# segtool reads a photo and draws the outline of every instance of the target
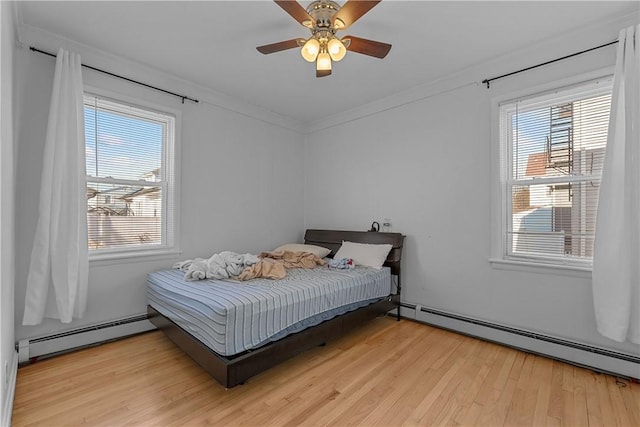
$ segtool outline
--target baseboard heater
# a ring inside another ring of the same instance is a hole
[[[147,315],[143,314],[108,322],[62,332],[45,336],[20,340],[17,345],[19,365],[71,351],[95,345],[155,329],[154,325],[147,320]]]
[[[433,309],[414,304],[401,302],[401,316],[449,330],[511,347],[531,353],[541,355],[593,370],[637,381],[640,379],[640,356],[618,352],[603,348],[507,326]]]

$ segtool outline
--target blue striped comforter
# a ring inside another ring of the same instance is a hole
[[[255,279],[245,282],[217,280],[183,281],[184,272],[179,270],[166,270],[150,273],[147,277],[148,304],[220,355],[230,356],[264,344],[336,316],[366,305],[390,294],[391,284],[389,268],[380,270],[364,267],[358,267],[352,270],[333,270],[325,266],[312,269],[287,269],[287,277],[281,280]]]

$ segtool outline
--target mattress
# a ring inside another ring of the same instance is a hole
[[[324,266],[313,269],[289,269],[285,278],[280,280],[256,279],[245,282],[218,280],[187,281],[183,279],[184,272],[179,270],[166,270],[150,273],[147,277],[147,296],[149,305],[220,355],[230,356],[255,348],[329,319],[372,303],[390,294],[391,286],[390,270],[385,267],[380,270],[359,266],[351,270],[335,270]]]

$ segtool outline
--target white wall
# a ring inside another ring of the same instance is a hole
[[[287,241],[296,241],[302,239],[303,225],[304,147],[302,143],[303,136],[284,119],[228,100],[175,78],[73,42],[27,28],[20,32],[21,42],[54,52],[62,46],[80,53],[85,63],[200,99],[198,104],[187,101],[182,105],[179,99],[90,71],[83,70],[84,85],[117,93],[180,111],[182,120],[180,175],[181,218],[180,231],[182,254],[156,259],[134,259],[123,262],[105,261],[91,263],[88,304],[85,318],[66,325],[47,319],[41,326],[21,326],[29,262],[37,216],[41,168],[48,110],[55,59],[19,48],[16,57],[19,102],[17,124],[17,185],[15,322],[17,340],[135,315],[146,312],[145,277],[148,272],[169,267],[177,260],[196,257],[205,257],[222,250],[253,252],[271,249]]]
[[[13,123],[13,79],[15,32],[14,17],[14,4],[7,2],[0,2],[0,198],[1,202],[0,211],[0,411],[0,425],[10,419],[11,403],[13,393],[10,382],[15,379],[15,372],[17,360],[14,345],[14,231],[14,163],[15,159],[14,150]]]
[[[634,15],[539,45],[463,72],[448,79],[398,95],[329,120],[330,126],[317,125],[306,137],[305,227],[366,230],[373,220],[392,219],[392,230],[407,234],[403,262],[404,280],[403,301],[441,310],[635,354],[640,354],[640,346],[610,341],[597,334],[593,312],[590,277],[497,270],[488,261],[491,256],[492,144],[491,103],[493,98],[611,66],[615,63],[615,48],[609,48],[493,82],[490,89],[476,82],[617,39],[619,28],[638,18]]]

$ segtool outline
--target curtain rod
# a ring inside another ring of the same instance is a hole
[[[91,66],[84,64],[80,64],[85,68],[95,71],[133,83],[143,86],[175,96],[181,99],[183,105],[186,99],[195,103],[199,103],[198,99],[194,99],[187,96],[168,91],[167,90],[138,81],[119,75]],[[28,47],[32,51],[47,55],[53,57],[57,57],[57,55],[36,48],[32,46]]]
[[[489,78],[482,81],[483,84],[486,84],[488,90],[490,87],[490,82],[496,80],[500,79],[516,74],[536,68],[556,62],[576,56],[595,50],[612,45],[618,43],[618,39],[614,41],[610,42],[575,53],[542,63],[525,68],[502,75],[495,77]]]

